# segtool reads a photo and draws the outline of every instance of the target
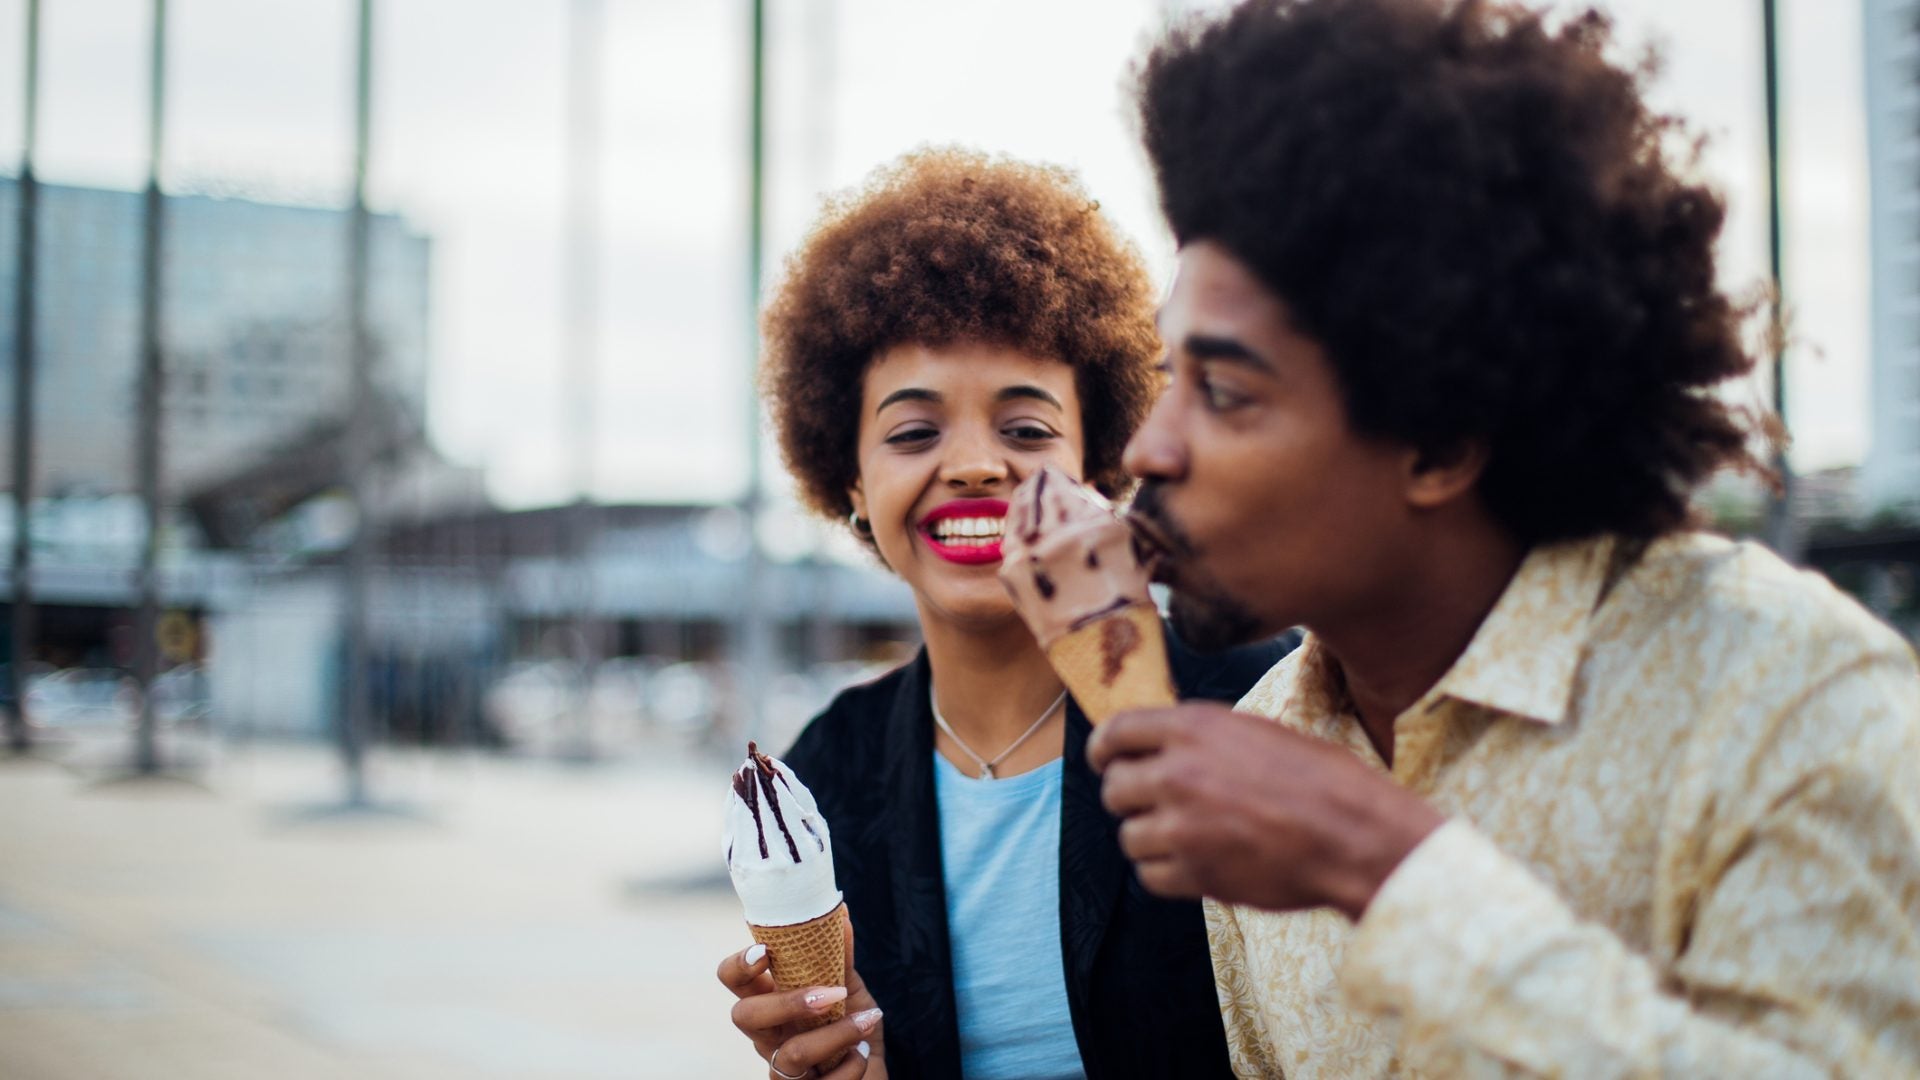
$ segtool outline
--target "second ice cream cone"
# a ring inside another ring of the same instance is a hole
[[[1157,610],[1150,604],[1136,603],[1078,627],[1056,639],[1047,649],[1049,660],[1091,722],[1096,726],[1122,710],[1174,705],[1176,697],[1167,661],[1163,629]]]
[[[767,946],[769,958],[769,968],[778,989],[783,991],[814,986],[842,986],[846,984],[846,908],[843,902],[826,914],[803,923],[785,926],[748,925],[755,941]],[[809,1030],[837,1021],[845,1017],[845,1003],[840,1002],[799,1027]],[[844,1058],[844,1054],[817,1066],[821,1073],[829,1071]]]

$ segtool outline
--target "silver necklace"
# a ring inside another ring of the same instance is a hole
[[[980,770],[980,779],[993,780],[998,778],[994,772],[995,767],[1033,735],[1066,700],[1068,691],[1064,690],[1042,713],[1026,731],[990,760],[982,757],[960,738],[941,713],[930,684],[929,701],[935,723],[962,751],[975,761]]]

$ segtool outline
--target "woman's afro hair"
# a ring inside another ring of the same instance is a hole
[[[1084,470],[1086,481],[1112,497],[1129,486],[1119,460],[1127,440],[1144,417],[1157,387],[1153,289],[1139,255],[1111,226],[1069,172],[955,149],[929,149],[910,154],[834,200],[785,268],[785,275],[762,314],[764,350],[761,382],[784,458],[809,509],[840,520],[850,512],[848,489],[858,477],[857,434],[865,371],[877,356],[898,345],[991,344],[1074,367],[1085,435]]]

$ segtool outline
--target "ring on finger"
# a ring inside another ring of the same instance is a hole
[[[810,1066],[800,1074],[789,1074],[783,1071],[777,1064],[778,1055],[781,1048],[777,1048],[770,1057],[769,1066],[774,1073],[786,1080],[804,1080],[812,1071]]]

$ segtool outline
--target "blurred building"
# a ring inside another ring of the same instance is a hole
[[[192,663],[206,656],[200,625],[205,613],[242,602],[249,586],[244,550],[263,539],[251,531],[273,521],[282,533],[301,528],[313,514],[274,519],[342,480],[339,448],[350,388],[344,304],[349,217],[345,211],[191,195],[166,197],[163,204],[162,342],[165,366],[162,406],[163,513],[159,573],[166,625],[192,631],[167,635],[164,663]],[[32,285],[36,347],[33,537],[38,661],[56,668],[121,669],[131,662],[136,576],[146,532],[135,467],[145,197],[138,193],[42,183],[38,203],[38,264]],[[450,489],[478,501],[479,476],[438,462],[421,442],[426,386],[430,242],[394,215],[373,216],[372,323],[378,356],[375,435],[406,492]],[[19,184],[0,177],[0,416],[12,416]],[[15,527],[12,500],[0,501],[0,539],[10,546]],[[11,475],[12,442],[0,439],[0,476]],[[12,598],[11,570],[0,569],[0,597]],[[0,655],[11,651],[7,626],[0,626]]]
[[[1864,53],[1871,193],[1872,325],[1872,437],[1863,472],[1864,497],[1870,512],[1887,508],[1920,509],[1920,5],[1910,0],[1863,0]]]
[[[346,211],[191,195],[165,197],[162,321],[166,370],[163,403],[164,484],[171,493],[221,482],[241,463],[253,463],[343,415],[349,390],[344,311],[348,225]],[[40,190],[35,312],[38,361],[35,491],[44,494],[105,494],[133,490],[144,197],[140,193],[44,184]],[[413,416],[424,415],[430,243],[398,216],[381,214],[372,221],[371,313],[382,394]],[[0,179],[0,252],[15,250],[19,191],[17,179]],[[0,259],[0,341],[13,342],[16,264]],[[10,416],[12,350],[0,375],[0,405]],[[0,476],[10,469],[11,443],[0,442]]]
[[[551,748],[580,733],[570,725],[588,714],[604,749],[659,730],[731,737],[745,692],[763,695],[769,744],[781,745],[846,683],[905,659],[919,639],[913,601],[905,585],[878,567],[817,555],[773,563],[764,579],[764,605],[775,628],[776,649],[768,686],[744,687],[730,631],[744,598],[747,533],[742,515],[731,506],[615,505],[588,508],[592,527],[583,537],[573,506],[516,511],[482,510],[390,520],[378,543],[369,603],[375,716],[381,732],[408,741],[505,743]],[[337,711],[340,606],[336,557],[317,552],[313,558],[256,566],[248,589],[209,613],[211,703],[220,723],[242,731],[322,734]]]

